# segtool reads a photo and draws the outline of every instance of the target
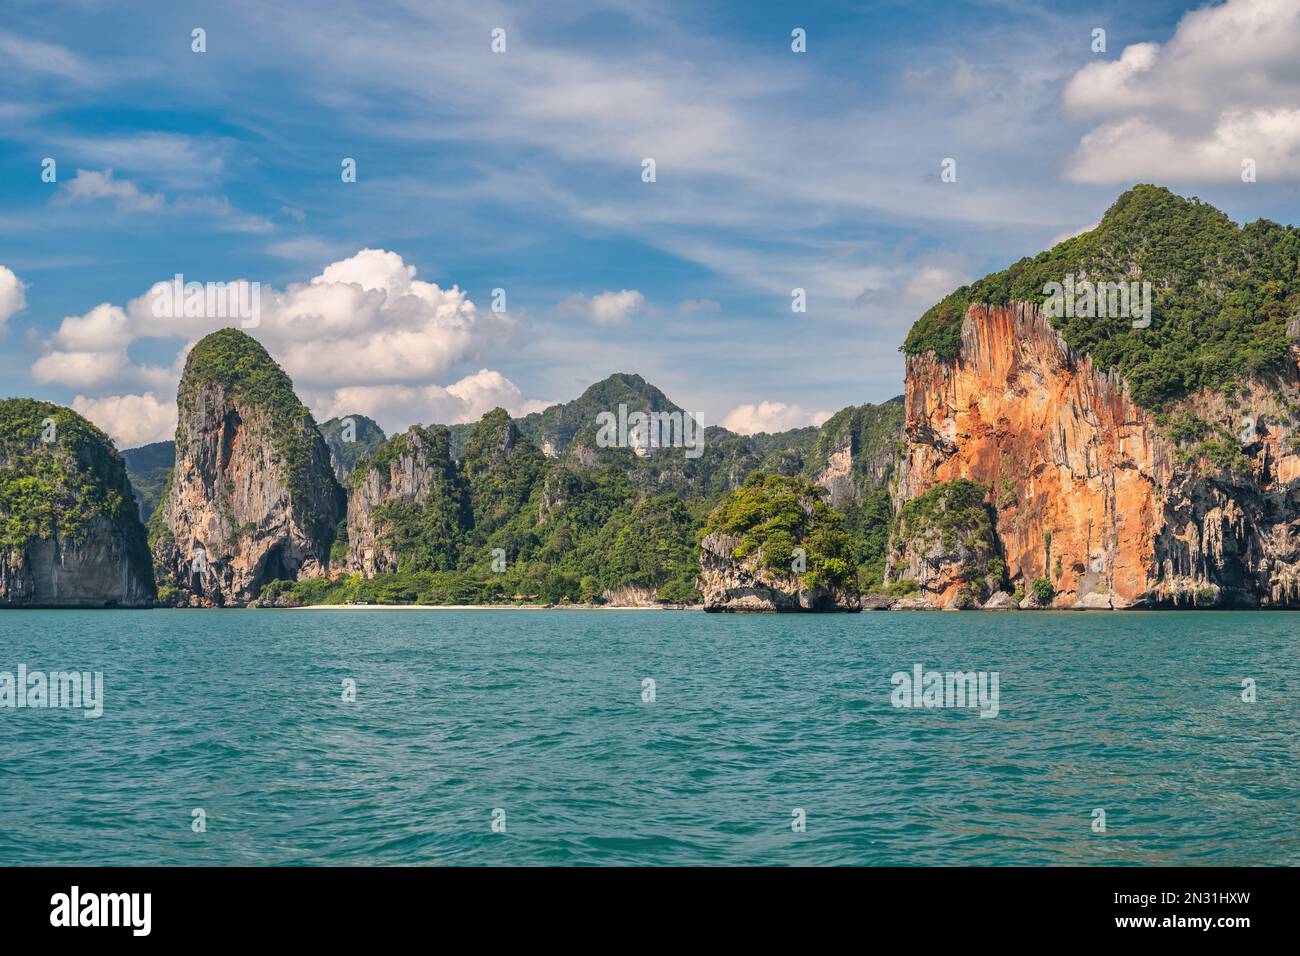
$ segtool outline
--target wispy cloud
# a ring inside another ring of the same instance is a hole
[[[148,212],[162,209],[166,198],[160,194],[150,194],[143,191],[131,181],[116,178],[112,169],[98,171],[77,169],[73,178],[62,183],[59,195],[60,202],[71,204],[104,200],[110,201],[120,210],[130,212]]]
[[[101,73],[83,58],[62,46],[21,36],[8,30],[0,30],[0,64],[12,75],[35,77],[52,77],[70,81],[87,87],[100,81]]]

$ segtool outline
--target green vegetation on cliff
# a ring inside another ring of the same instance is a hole
[[[846,530],[843,516],[829,507],[823,500],[825,489],[798,478],[760,473],[750,475],[744,486],[729,496],[710,514],[703,530],[704,535],[719,533],[740,538],[732,554],[738,559],[755,558],[760,567],[779,574],[801,578],[805,586],[845,585],[853,578],[856,566],[854,542]]]
[[[432,492],[419,503],[384,503],[373,514],[382,542],[399,555],[398,571],[369,579],[353,574],[334,582],[306,581],[274,585],[267,598],[316,603],[359,601],[394,603],[594,602],[627,587],[656,593],[662,602],[690,602],[696,598],[694,583],[698,562],[694,539],[701,520],[675,495],[644,496],[621,467],[584,466],[547,459],[502,409],[494,409],[468,431],[459,464],[450,459],[450,433],[445,427],[416,428],[395,437],[359,464],[351,479],[354,488],[376,470],[386,483],[392,462],[415,453],[412,442],[419,439],[421,460],[436,473]]]
[[[458,553],[472,524],[472,514],[467,488],[450,454],[450,434],[444,426],[428,428],[414,426],[408,431],[395,436],[382,445],[352,473],[353,486],[365,481],[371,472],[377,473],[382,488],[390,481],[392,463],[406,457],[416,457],[428,470],[432,479],[432,491],[423,501],[386,501],[375,509],[373,517],[376,528],[381,529],[380,542],[398,556],[398,571],[445,571],[455,568]]]
[[[897,462],[905,415],[903,400],[900,396],[883,403],[851,406],[836,413],[817,430],[800,473],[806,481],[820,482],[832,464],[832,457],[847,451],[849,455],[849,472],[838,480],[840,493],[834,504],[844,515],[846,529],[853,540],[855,563],[858,569],[858,587],[864,594],[879,591],[883,585],[889,532],[893,519],[892,503],[888,489]]]
[[[893,507],[888,489],[881,485],[867,490],[860,501],[848,504],[843,509],[846,530],[852,538],[858,574],[858,587],[863,594],[882,590],[885,574],[890,530],[893,519]]]
[[[178,392],[180,422],[196,414],[200,394],[211,385],[220,386],[228,397],[246,408],[264,409],[267,419],[262,423],[284,476],[298,519],[319,540],[330,541],[336,524],[308,507],[309,503],[335,499],[341,512],[343,493],[327,464],[328,450],[309,410],[298,398],[289,377],[258,341],[238,329],[225,328],[207,335],[195,345],[188,356]]]
[[[696,599],[694,580],[698,564],[695,537],[700,521],[673,495],[641,500],[617,468],[581,473],[553,466],[545,481],[534,486],[527,502],[488,534],[472,527],[459,539],[454,568],[435,560],[405,559],[399,572],[367,578],[351,574],[333,582],[323,579],[273,584],[266,596],[269,601],[281,596],[305,603],[343,603],[351,600],[378,603],[423,603],[600,602],[606,593],[629,587],[657,591],[659,601],[688,603]],[[411,524],[414,531],[404,553],[447,554],[420,534],[428,521]],[[427,513],[446,514],[444,506],[429,502]],[[501,475],[502,485],[519,487],[512,476]]]
[[[124,463],[108,436],[73,410],[47,402],[20,398],[0,400],[0,551],[10,558],[37,539],[55,539],[66,542],[82,542],[97,522],[106,521],[118,529],[127,542],[129,558],[139,579],[151,589],[153,577],[141,524]]]
[[[146,523],[147,541],[151,553],[156,553],[155,549],[160,542],[169,547],[173,540],[173,535],[168,525],[165,507],[171,492],[174,475],[174,469],[170,469],[167,474],[159,494],[158,503]]]
[[[344,484],[359,460],[373,453],[386,439],[383,431],[374,420],[364,415],[356,414],[348,416],[333,418],[319,425],[319,429],[331,453],[336,476]]]
[[[655,595],[665,603],[697,601],[698,538],[708,515],[759,470],[766,480],[783,481],[807,514],[790,522],[777,517],[760,535],[784,531],[808,551],[806,583],[850,584],[858,575],[878,583],[883,571],[883,544],[890,523],[889,502],[882,486],[893,464],[899,403],[849,409],[834,418],[834,440],[815,427],[745,437],[710,425],[697,457],[685,447],[660,447],[645,455],[626,447],[597,447],[597,414],[625,405],[628,411],[682,412],[640,376],[617,374],[590,387],[578,400],[517,421],[498,408],[473,425],[413,427],[357,458],[348,484],[354,489],[376,471],[386,484],[392,463],[416,452],[435,475],[431,492],[419,502],[378,502],[372,516],[380,544],[397,557],[397,570],[367,580],[360,575],[269,584],[263,600],[311,603],[357,601],[408,603],[588,602]],[[220,383],[237,401],[256,393],[279,422],[297,429],[308,419],[288,381],[261,348],[247,350],[243,333],[227,330],[202,341],[192,354],[180,401],[193,403],[203,382]],[[829,507],[808,477],[824,467],[842,439],[848,442],[850,479],[857,491],[845,504],[848,520]],[[337,567],[348,553],[345,523],[332,530],[331,564]],[[539,441],[548,442],[555,455],[543,455]],[[165,536],[165,527],[150,527],[156,540]],[[332,420],[324,429],[333,435],[341,420]],[[776,493],[771,504],[782,508],[786,500]]]
[[[942,548],[951,549],[972,543],[981,544],[993,542],[993,522],[991,510],[987,502],[989,488],[979,483],[965,478],[937,484],[905,503],[898,516],[896,528],[900,538],[911,540],[933,537]]]
[[[140,511],[141,521],[148,522],[161,500],[175,462],[175,441],[163,441],[125,450],[121,452]]]
[[[926,558],[940,554],[947,560],[961,561],[960,575],[973,597],[982,600],[1003,584],[1005,569],[999,554],[995,532],[994,513],[988,499],[991,490],[985,485],[963,478],[937,484],[905,503],[895,520],[893,547],[897,559],[908,553]]]
[[[499,528],[508,523],[529,500],[545,473],[545,459],[535,442],[521,433],[504,408],[496,408],[486,414],[473,428],[464,447],[461,463],[472,496],[474,524],[479,542],[483,543]]]
[[[596,430],[596,415],[607,410],[616,413],[620,404],[626,405],[629,410],[681,412],[680,407],[671,402],[663,392],[643,379],[639,374],[616,373],[588,387],[576,400],[551,406],[543,411],[527,415],[518,422],[520,431],[534,440],[540,446],[550,443],[556,451],[563,451],[578,435],[593,437]]]
[[[849,477],[856,493],[860,494],[869,487],[885,485],[892,475],[898,452],[898,445],[902,437],[905,412],[902,395],[883,403],[850,406],[834,414],[817,430],[802,469],[802,476],[814,481],[828,465],[833,453],[842,448],[847,448],[851,454],[851,467]]]
[[[1120,196],[1095,228],[952,293],[925,313],[913,326],[902,349],[910,355],[933,350],[940,359],[950,359],[959,351],[961,323],[970,304],[1045,303],[1047,283],[1062,283],[1067,275],[1093,282],[1151,282],[1152,320],[1150,328],[1133,329],[1131,316],[1053,318],[1051,322],[1073,349],[1090,355],[1099,369],[1116,368],[1125,376],[1138,403],[1157,408],[1200,389],[1223,390],[1249,376],[1273,377],[1284,369],[1288,358],[1287,321],[1300,311],[1300,229],[1260,220],[1240,228],[1214,207],[1151,185],[1139,185]]]

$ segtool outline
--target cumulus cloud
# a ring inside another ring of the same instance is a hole
[[[126,348],[102,350],[72,351],[64,350],[52,351],[40,357],[32,366],[32,376],[38,383],[59,384],[100,394],[119,389],[152,388],[164,390],[175,385],[177,377],[174,371],[151,365],[138,365],[132,362]]]
[[[643,308],[645,302],[644,295],[639,291],[625,289],[617,292],[605,291],[591,298],[581,293],[576,293],[563,300],[557,307],[557,314],[586,319],[597,325],[611,327],[624,325]]]
[[[1239,180],[1244,159],[1256,160],[1260,178],[1294,177],[1300,169],[1300,64],[1300,6],[1293,0],[1229,0],[1225,4],[1202,7],[1183,16],[1168,43],[1145,42],[1126,47],[1118,59],[1091,63],[1072,76],[1064,91],[1064,105],[1073,115],[1100,122],[1083,137],[1067,172],[1076,181],[1099,183],[1130,182],[1135,179],[1221,181]]]
[[[228,300],[258,305],[257,324],[249,330],[267,347],[301,388],[319,390],[323,387],[426,382],[446,373],[454,364],[474,357],[491,341],[507,341],[514,326],[506,315],[479,311],[459,287],[443,288],[416,278],[416,270],[395,253],[365,248],[352,257],[336,261],[306,283],[292,284],[282,291],[237,281],[228,284]],[[66,317],[46,343],[46,353],[35,364],[38,380],[86,390],[118,379],[152,380],[162,369],[132,365],[126,355],[127,346],[144,339],[182,339],[191,342],[220,327],[244,325],[245,319],[233,306],[215,310],[203,307],[188,315],[175,302],[171,282],[164,280],[124,307],[103,303],[82,316]]]
[[[132,341],[130,321],[122,308],[106,303],[102,303],[81,316],[70,316],[65,318],[51,339],[59,351],[110,351],[118,349],[126,342]]]
[[[820,425],[834,414],[829,411],[808,412],[796,404],[763,401],[757,404],[743,404],[729,411],[723,418],[720,425],[743,436],[762,432],[774,433],[811,425]]]
[[[1256,176],[1274,179],[1293,176],[1300,157],[1300,110],[1233,110],[1222,113],[1213,129],[1184,135],[1141,117],[1103,125],[1083,136],[1079,156],[1071,168],[1070,175],[1078,181],[1103,184],[1136,180],[1166,180],[1231,181],[1240,179],[1245,159],[1254,160]]]
[[[63,385],[80,391],[86,403],[103,400],[96,408],[141,411],[143,396],[174,392],[188,349],[201,337],[221,327],[246,325],[246,318],[232,303],[257,304],[257,323],[247,329],[289,373],[300,392],[323,418],[354,412],[370,414],[389,428],[403,428],[417,421],[451,423],[474,420],[498,404],[518,413],[535,410],[514,384],[497,372],[485,369],[446,386],[432,384],[457,364],[474,358],[490,344],[508,342],[515,329],[508,315],[478,310],[463,290],[422,281],[400,255],[380,249],[367,249],[332,263],[311,279],[279,290],[238,280],[226,284],[226,315],[215,314],[207,305],[187,311],[170,281],[161,281],[124,307],[104,302],[81,316],[67,316],[45,342],[45,351],[33,365],[33,378],[43,383]],[[134,343],[158,339],[183,340],[170,367],[136,363],[128,351]]]
[[[340,389],[313,404],[313,410],[318,420],[359,413],[374,418],[390,435],[414,424],[457,424],[475,421],[495,407],[505,407],[512,415],[520,416],[546,407],[552,403],[525,399],[516,385],[496,371],[482,369],[448,386],[430,385],[417,386],[401,385],[353,386]]]
[[[9,318],[26,308],[25,286],[14,272],[5,266],[0,265],[0,328],[2,328]]]
[[[132,212],[156,211],[164,206],[164,197],[160,194],[149,194],[142,191],[132,181],[114,178],[113,170],[91,171],[78,169],[73,178],[63,183],[60,192],[62,202],[69,204],[102,200],[111,200],[119,210]]]
[[[72,407],[111,436],[120,448],[128,448],[173,438],[177,421],[176,403],[169,399],[160,401],[152,392],[141,394],[134,394],[92,399],[79,395],[74,398]]]

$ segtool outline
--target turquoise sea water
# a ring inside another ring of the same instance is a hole
[[[103,671],[104,715],[90,720],[73,711],[0,709],[0,864],[1300,864],[1300,615],[1277,613],[867,613],[851,616],[717,616],[691,612],[355,611],[229,611],[0,611],[0,669]],[[988,719],[969,709],[898,709],[891,705],[891,673],[925,668],[999,672],[1000,713]],[[1258,701],[1242,703],[1242,679],[1256,680]],[[1106,810],[1106,833],[1092,832],[1094,807]],[[206,811],[206,833],[191,831],[193,809]],[[356,680],[357,701],[342,700],[346,678]],[[806,812],[806,833],[791,828],[796,808]],[[505,833],[491,830],[496,808],[505,810]],[[641,699],[646,677],[655,681],[655,701]]]

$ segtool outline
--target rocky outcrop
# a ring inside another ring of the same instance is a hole
[[[704,536],[701,542],[701,569],[698,587],[703,596],[704,611],[716,612],[856,612],[862,610],[859,595],[839,587],[804,587],[798,574],[781,575],[761,567],[758,555],[738,559],[734,553],[741,539],[726,534],[715,533]]]
[[[441,569],[454,568],[460,539],[473,521],[466,488],[449,453],[450,433],[445,427],[415,427],[386,441],[370,458],[361,461],[350,485],[347,525],[348,544],[347,567],[368,577],[396,571],[402,566]]]
[[[331,470],[329,452],[308,410],[298,399],[287,376],[255,340],[236,329],[223,329],[202,339],[191,351],[179,387],[175,466],[166,499],[155,516],[154,555],[170,588],[176,588],[179,603],[204,606],[243,605],[257,598],[263,586],[273,580],[318,576],[326,573],[333,539],[344,512],[344,496]]]
[[[997,307],[971,305],[962,324],[959,351],[950,361],[925,353],[908,356],[906,378],[906,445],[895,493],[899,508],[939,483],[966,477],[986,486],[1005,577],[1029,595],[1038,580],[1050,582],[1053,607],[1104,608],[1193,605],[1300,607],[1300,467],[1292,410],[1300,405],[1295,368],[1282,383],[1254,383],[1232,397],[1203,393],[1187,398],[1160,426],[1153,415],[1133,401],[1123,380],[1067,346],[1035,305],[1017,304]],[[950,606],[960,589],[959,571],[951,564],[927,588],[936,606]],[[1167,423],[1181,417],[1231,439],[1175,442]]]
[[[868,488],[885,486],[891,479],[898,460],[898,445],[901,439],[904,416],[903,399],[899,397],[878,405],[851,406],[836,413],[819,428],[804,468],[805,476],[827,490],[827,504],[842,510],[862,503]]]
[[[154,601],[154,587],[145,536],[122,459],[107,436],[71,409],[28,399],[0,400],[0,607],[149,607]]]
[[[346,487],[356,466],[361,460],[375,452],[386,440],[383,429],[372,419],[360,413],[347,416],[334,418],[320,424],[319,429],[330,451],[331,464],[337,479],[342,486]]]
[[[982,605],[982,609],[987,610],[1018,610],[1019,606],[1013,596],[1004,591],[997,591]]]
[[[601,603],[608,607],[631,608],[648,608],[664,606],[658,599],[656,589],[632,586],[625,586],[614,589],[606,589],[601,596]]]
[[[917,598],[927,600],[932,606],[973,610],[1002,586],[1005,566],[999,555],[992,512],[986,502],[987,492],[983,484],[963,478],[934,484],[923,493],[903,503],[895,523],[886,564],[886,584],[902,581],[915,583],[919,592]]]

